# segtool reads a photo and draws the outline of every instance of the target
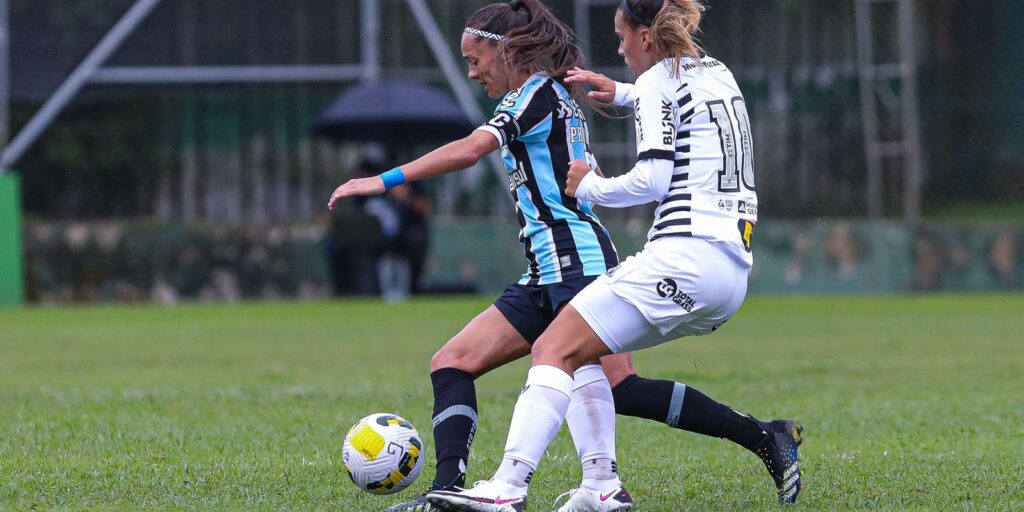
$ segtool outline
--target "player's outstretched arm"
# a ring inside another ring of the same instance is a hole
[[[645,159],[638,162],[635,167],[625,174],[611,178],[606,178],[598,172],[592,174],[588,164],[582,160],[573,161],[570,165],[566,185],[566,194],[582,200],[590,201],[603,206],[620,208],[638,205],[660,200],[668,192],[673,171],[672,161],[655,159]]]
[[[352,179],[338,187],[333,193],[328,204],[328,209],[334,209],[338,202],[346,197],[372,195],[380,194],[393,187],[409,182],[421,180],[468,168],[499,147],[497,140],[489,133],[482,131],[474,131],[471,135],[436,149],[414,161],[373,177]]]
[[[620,83],[613,80],[604,75],[576,67],[567,71],[565,82],[569,84],[586,84],[595,89],[587,93],[589,98],[600,103],[631,107],[635,97],[632,84]]]

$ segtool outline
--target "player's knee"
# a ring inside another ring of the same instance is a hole
[[[432,372],[446,368],[455,368],[466,371],[464,362],[465,356],[457,351],[448,349],[447,347],[443,347],[431,357],[430,370]]]
[[[478,351],[467,350],[463,348],[453,347],[446,345],[431,357],[430,371],[433,372],[445,368],[453,368],[461,370],[476,376],[482,374],[486,369],[486,361]]]
[[[569,366],[573,366],[573,351],[569,345],[570,344],[550,342],[543,335],[533,346],[531,352],[532,365],[543,365],[556,366],[562,368]]]
[[[442,348],[435,353],[432,357],[430,361],[430,372],[432,373],[436,371],[446,367],[446,354],[444,354],[444,349]]]

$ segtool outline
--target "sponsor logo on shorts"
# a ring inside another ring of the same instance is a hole
[[[695,300],[683,292],[679,291],[678,286],[674,280],[669,278],[664,278],[657,284],[656,289],[659,296],[663,298],[668,298],[678,305],[686,311],[691,313],[695,305]]]
[[[662,298],[666,298],[675,294],[678,289],[677,285],[673,279],[666,278],[658,283],[657,288],[658,293]]]

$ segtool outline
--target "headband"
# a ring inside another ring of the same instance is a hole
[[[503,41],[507,40],[507,36],[504,36],[478,29],[468,27],[464,29],[465,33],[471,34],[480,37],[497,41]]]
[[[640,17],[630,8],[628,0],[623,0],[621,6],[624,13],[637,23],[643,26],[650,27],[652,23],[647,21]]]

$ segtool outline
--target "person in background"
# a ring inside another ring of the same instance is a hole
[[[377,264],[379,252],[385,243],[382,223],[379,217],[370,213],[365,198],[360,198],[332,211],[327,236],[325,242],[325,251],[331,276],[332,293],[336,296],[361,296],[376,295],[380,293]],[[366,159],[356,166],[355,176],[368,176],[378,167],[373,161]]]
[[[396,244],[396,252],[407,262],[409,273],[409,292],[415,296],[423,291],[422,275],[428,253],[430,242],[430,229],[429,220],[433,207],[432,201],[422,188],[419,183],[411,183],[405,186],[396,187],[389,192],[388,196],[396,205],[400,216],[398,238]]]

